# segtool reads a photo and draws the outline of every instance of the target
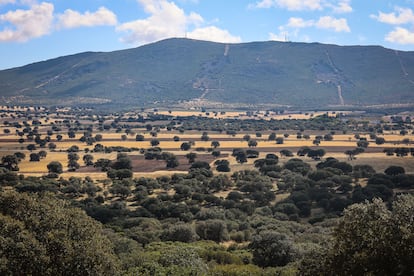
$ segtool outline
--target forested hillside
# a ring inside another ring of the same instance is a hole
[[[260,42],[236,44],[224,44],[184,39],[170,39],[133,49],[104,53],[95,53],[91,52],[62,57],[0,72],[1,104],[30,104],[63,105],[86,104],[90,105],[105,104],[117,109],[134,106],[142,107],[155,104],[167,106],[182,105],[186,102],[191,106],[228,104],[233,107],[259,105],[276,106],[292,106],[302,108],[319,108],[329,105],[345,107],[375,105],[410,104],[414,103],[414,52],[404,52],[391,50],[376,46],[339,46],[314,43],[274,42]]]

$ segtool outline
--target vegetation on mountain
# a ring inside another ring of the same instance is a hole
[[[212,103],[223,103],[235,106],[264,105],[277,107],[286,106],[317,108],[333,105],[358,106],[400,104],[414,103],[413,93],[414,83],[410,76],[414,75],[414,52],[404,52],[391,50],[376,46],[339,46],[314,43],[272,42],[258,42],[238,44],[225,44],[185,39],[170,39],[132,49],[107,53],[97,52],[88,52],[27,65],[22,67],[0,71],[0,87],[3,103],[20,104],[35,104],[54,105],[58,102],[65,105],[107,105],[112,108],[123,109],[127,107],[145,107],[155,104],[170,108],[185,101],[200,100]]]

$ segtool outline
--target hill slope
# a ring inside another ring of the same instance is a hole
[[[376,46],[344,46],[283,42],[260,42],[236,44],[225,44],[183,39],[170,39],[132,49],[103,53],[90,52],[62,57],[17,68],[0,71],[0,79],[1,103],[12,104],[18,103],[56,105],[71,104],[97,104],[108,103],[121,106],[145,106],[154,102],[170,106],[178,102],[187,101],[253,104],[288,105],[300,107],[322,107],[328,105],[366,105],[398,103],[414,103],[414,52],[400,52]]]

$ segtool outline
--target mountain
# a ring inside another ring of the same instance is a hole
[[[282,106],[286,105],[302,108],[314,108],[330,106],[356,106],[400,104],[414,104],[414,52],[397,51],[377,46],[340,46],[315,43],[272,42],[258,42],[234,44],[226,44],[175,38],[161,41],[136,48],[111,52],[87,52],[40,62],[16,68],[0,71],[0,103],[11,104],[73,105],[86,104],[92,105],[103,104],[122,107],[142,107],[156,104],[160,106],[172,106],[181,104],[252,105]]]

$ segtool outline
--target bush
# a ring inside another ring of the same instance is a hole
[[[68,203],[57,200],[50,195],[32,196],[14,193],[2,193],[0,200],[1,211],[0,220],[0,235],[2,239],[0,246],[0,251],[2,255],[2,264],[0,268],[0,274],[5,275],[114,275],[118,269],[118,264],[112,248],[112,244],[103,234],[102,227],[96,222],[79,209],[70,207]]]
[[[263,231],[253,237],[249,247],[252,251],[253,255],[253,262],[258,265],[262,267],[275,266],[284,266],[290,262],[294,260],[294,252],[292,243],[287,236],[275,231]]]

